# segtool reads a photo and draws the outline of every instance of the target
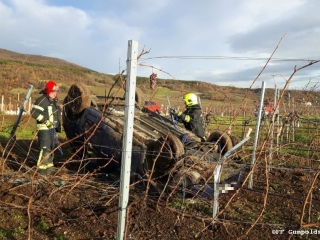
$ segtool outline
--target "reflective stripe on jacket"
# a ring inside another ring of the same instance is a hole
[[[37,130],[46,130],[50,129],[45,124],[48,119],[51,122],[53,126],[50,128],[55,128],[60,125],[60,110],[58,106],[57,105],[57,101],[55,100],[49,100],[49,99],[45,94],[36,99],[36,100],[33,106],[32,111],[32,117],[37,120]]]

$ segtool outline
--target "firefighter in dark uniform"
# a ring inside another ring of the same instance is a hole
[[[60,119],[61,112],[59,107],[57,103],[57,93],[59,92],[59,88],[54,81],[48,81],[45,86],[45,87],[41,92],[43,95],[36,99],[32,109],[32,117],[37,120],[38,139],[40,151],[37,163],[38,168],[40,173],[46,173],[54,169],[53,158],[54,156],[52,151],[55,147],[55,142],[56,132],[61,132],[61,128]]]
[[[171,113],[176,116],[178,117],[179,121],[183,123],[186,129],[192,132],[201,139],[202,143],[206,141],[204,126],[204,123],[202,115],[202,110],[199,104],[198,105],[198,100],[197,95],[196,95],[192,93],[188,93],[183,96],[183,99],[185,103],[186,109],[184,112],[181,112],[176,109],[172,109]]]

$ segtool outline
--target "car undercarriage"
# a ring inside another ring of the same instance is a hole
[[[142,111],[138,108],[135,109],[131,161],[131,182],[141,181],[143,183],[148,182],[160,191],[166,188],[178,190],[183,189],[192,196],[196,192],[199,196],[212,197],[213,190],[209,183],[213,181],[213,172],[219,160],[230,150],[234,147],[235,143],[227,133],[220,131],[215,131],[210,134],[206,142],[201,142],[197,136],[167,118],[156,113]],[[121,157],[123,149],[122,142],[124,125],[125,121],[123,107],[112,108],[111,100],[99,108],[84,85],[78,83],[71,86],[65,99],[62,113],[63,127],[75,154],[85,162],[89,153],[93,153],[97,160],[91,165],[111,176],[118,177],[121,169]],[[243,170],[235,164],[231,164],[231,166],[224,169],[223,181],[233,180]]]

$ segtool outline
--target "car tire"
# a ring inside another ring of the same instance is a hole
[[[165,136],[162,136],[155,142],[149,145],[148,150],[147,159],[145,168],[150,171],[154,167],[155,177],[161,176],[167,172],[175,162],[175,160],[182,156],[184,153],[184,147],[182,143],[178,137],[173,135],[169,135]]]
[[[67,101],[66,107],[70,109],[74,114],[78,114],[80,113],[85,109],[91,106],[92,102],[91,98],[90,93],[87,87],[80,83],[76,83],[78,84],[73,84],[69,89],[68,94],[66,97],[66,103]]]
[[[219,143],[222,150],[222,154],[224,154],[230,150],[233,146],[233,142],[229,135],[226,133],[219,130],[216,131],[211,133],[207,139],[207,142],[218,142],[218,145]]]

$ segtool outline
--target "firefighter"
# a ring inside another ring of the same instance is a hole
[[[202,115],[202,110],[199,104],[198,105],[198,100],[197,96],[193,93],[188,93],[183,96],[183,100],[187,109],[183,112],[178,111],[180,110],[175,109],[171,109],[171,114],[172,114],[178,117],[179,122],[183,123],[186,129],[192,132],[201,139],[202,143],[206,141],[204,126],[204,123]]]
[[[38,139],[40,151],[39,156],[37,162],[39,173],[44,174],[49,172],[54,169],[53,158],[54,156],[52,150],[54,149],[54,145],[56,134],[56,132],[61,132],[61,128],[60,119],[61,112],[57,102],[58,101],[57,94],[59,92],[59,88],[54,81],[48,81],[45,86],[45,88],[41,91],[42,95],[36,99],[32,109],[32,118],[36,119],[38,135]]]

